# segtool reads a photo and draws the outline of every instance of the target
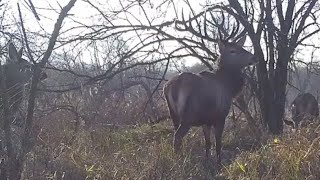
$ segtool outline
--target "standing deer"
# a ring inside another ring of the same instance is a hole
[[[4,74],[6,78],[5,85],[6,83],[6,90],[5,90],[8,95],[8,100],[9,110],[10,116],[14,114],[18,109],[22,101],[24,84],[25,85],[28,83],[32,76],[32,67],[33,65],[28,61],[22,58],[22,54],[23,48],[21,48],[18,52],[12,42],[9,42],[8,47],[8,56],[7,63],[3,65],[1,67],[4,72]],[[41,75],[40,80],[43,80],[47,78],[47,74],[45,72],[41,72]],[[3,78],[4,77],[1,77],[0,79],[2,82]],[[1,107],[2,109],[2,104]]]
[[[310,118],[318,117],[319,115],[319,110],[318,103],[316,99],[312,94],[308,93],[301,93],[295,98],[291,105],[292,121],[284,120],[284,122],[288,125],[292,126],[295,129],[299,128],[299,126],[303,120]]]
[[[245,67],[256,63],[257,61],[254,55],[242,48],[246,38],[242,38],[237,43],[224,40],[219,40],[218,43],[220,54],[219,67],[216,73],[207,72],[203,72],[196,74],[184,72],[174,77],[166,83],[163,90],[170,114],[171,118],[172,118],[175,131],[174,138],[174,151],[177,153],[180,149],[182,140],[192,126],[202,126],[205,139],[206,156],[209,156],[211,146],[210,137],[212,125],[214,127],[215,131],[217,163],[221,165],[221,157],[222,135],[225,123],[226,116],[228,115],[233,98],[240,92],[244,84],[244,76],[242,70]]]

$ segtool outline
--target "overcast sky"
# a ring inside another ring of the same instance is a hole
[[[32,14],[25,5],[24,1],[20,0],[9,0],[11,8],[11,16],[17,18],[17,8],[16,3],[19,1],[24,15],[24,19],[26,23],[27,28],[32,29],[36,31],[40,30],[40,25],[47,33],[51,33],[61,7],[65,6],[68,2],[68,0],[33,0],[34,4],[39,9],[37,10],[40,15],[41,20],[37,21]],[[75,15],[72,17],[78,20],[85,24],[102,23],[96,18],[91,17],[99,13],[91,7],[86,3],[80,0],[78,0],[73,8],[70,13]],[[120,0],[103,0],[99,1],[93,0],[90,1],[98,5],[105,11],[120,9],[119,2],[124,2]],[[184,0],[179,0],[174,2],[176,2],[179,17],[180,16],[182,8],[185,14],[189,14],[188,9]],[[303,54],[299,54],[300,60],[306,61],[310,61],[311,47],[303,50]],[[205,1],[199,1],[191,0],[193,9],[197,12],[201,11]],[[143,15],[143,13],[138,7],[130,10],[140,19],[138,20],[147,22]],[[156,16],[157,10],[150,6],[147,10],[148,16]],[[168,10],[173,14],[166,14],[166,18],[162,20],[172,20],[175,15],[173,10]],[[313,37],[310,41],[315,44],[319,46],[319,39],[320,41],[319,35]],[[77,25],[69,22],[64,24],[64,28],[69,28]],[[198,61],[194,59],[190,59],[186,62],[190,65]],[[150,2],[156,7],[160,0],[154,0]],[[315,54],[317,58],[320,52],[316,52]],[[77,33],[75,30],[71,33]],[[133,18],[131,22],[134,22]]]

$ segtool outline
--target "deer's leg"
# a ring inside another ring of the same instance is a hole
[[[215,132],[216,146],[216,150],[217,162],[220,166],[221,162],[221,155],[222,141],[222,137],[225,121],[225,119],[223,119],[219,121],[218,122],[215,126]]]
[[[176,132],[179,127],[179,125],[178,118],[174,117],[173,119],[172,117],[174,129]]]
[[[174,142],[173,144],[174,148],[174,152],[177,153],[180,151],[183,137],[186,135],[190,128],[190,126],[182,124],[178,127],[178,128],[174,135]]]
[[[205,139],[205,143],[206,157],[209,158],[211,145],[212,145],[211,142],[210,138],[211,130],[211,126],[205,125],[202,126]]]
[[[169,113],[173,123],[174,129],[174,131],[177,131],[178,128],[180,123],[179,121],[179,117],[177,115],[174,111],[170,104],[168,102],[168,107]]]
[[[174,128],[175,131],[177,131],[177,128],[178,130],[180,124],[178,116],[175,114],[171,108],[169,108],[170,112],[170,116],[171,116]]]

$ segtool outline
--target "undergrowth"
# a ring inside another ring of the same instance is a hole
[[[61,144],[54,147],[46,147],[47,154],[40,157],[41,152],[43,154],[44,148],[36,148],[33,153],[36,158],[35,162],[39,164],[44,157],[48,158],[46,168],[40,176],[49,179],[137,179],[145,180],[160,179],[237,179],[320,179],[320,145],[320,132],[318,124],[312,124],[298,132],[294,133],[286,133],[278,137],[267,135],[256,135],[252,134],[244,127],[231,132],[225,131],[223,141],[223,166],[219,169],[215,163],[215,152],[213,147],[212,156],[208,161],[205,157],[204,148],[204,140],[201,128],[193,128],[184,139],[182,153],[179,155],[174,154],[172,148],[173,131],[170,123],[164,122],[154,126],[144,125],[132,128],[108,128],[93,132],[81,131],[75,140],[72,145]]]
[[[315,180],[320,179],[320,138],[320,128],[319,123],[313,123],[305,127],[295,133],[291,133],[285,134],[280,137],[269,138],[268,142],[256,151],[248,152],[241,152],[233,162],[225,168],[223,174],[229,179],[274,179],[285,180],[290,179],[294,180],[305,179]]]

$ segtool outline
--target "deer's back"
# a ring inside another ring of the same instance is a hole
[[[306,94],[301,94],[296,97],[296,98],[293,102],[293,107],[294,105],[296,109],[296,113],[308,113],[312,115],[317,116],[319,115],[319,112],[318,103],[314,96],[309,93],[304,93]]]

